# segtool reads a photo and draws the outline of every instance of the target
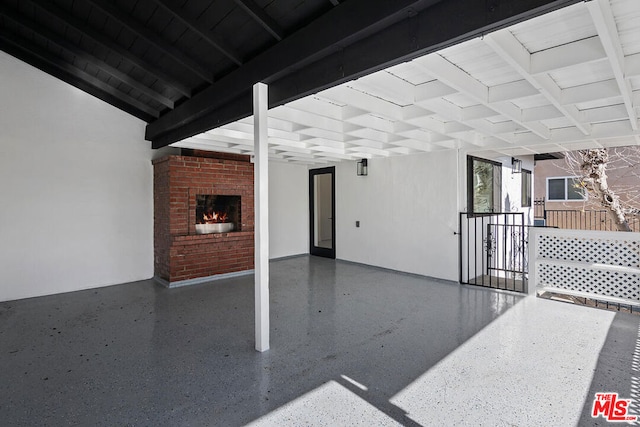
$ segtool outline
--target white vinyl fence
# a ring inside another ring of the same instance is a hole
[[[547,228],[531,228],[529,234],[529,289],[531,293],[538,291],[547,291],[610,302],[636,306],[640,306],[640,233],[628,232],[590,231]]]

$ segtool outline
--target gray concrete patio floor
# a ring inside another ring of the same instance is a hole
[[[301,257],[271,262],[271,351],[255,353],[253,338],[253,277],[247,276],[169,290],[147,281],[52,296],[0,303],[0,424],[7,426],[67,425],[106,426],[301,425],[434,425],[513,425],[528,426],[607,425],[602,418],[592,419],[590,413],[594,392],[615,391],[623,398],[638,398],[640,350],[637,346],[640,316],[594,309],[393,272],[376,268],[313,257]],[[635,401],[630,413],[640,414]]]

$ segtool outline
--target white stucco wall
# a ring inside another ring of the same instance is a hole
[[[534,164],[533,156],[522,156],[518,157],[522,162],[522,168],[531,171],[532,189],[532,207],[522,207],[521,187],[523,174],[512,173],[511,161],[510,157],[501,158],[497,159],[503,164],[502,171],[502,186],[503,212],[524,212],[524,225],[533,225],[533,194],[534,178],[533,174]]]
[[[308,167],[301,165],[290,164],[279,162],[269,162],[269,207],[270,259],[309,253],[309,232]]]
[[[458,228],[458,172],[457,151],[450,150],[416,155],[369,160],[369,176],[356,176],[356,162],[342,162],[336,166],[336,258],[419,274],[451,280],[458,280],[458,238],[454,233]],[[360,227],[356,228],[355,221],[360,221]]]
[[[0,301],[71,291],[150,278],[153,274],[153,225],[152,156],[161,154],[150,149],[150,143],[144,140],[145,123],[0,51],[0,207]]]

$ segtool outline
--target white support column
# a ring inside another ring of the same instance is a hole
[[[525,293],[535,296],[537,295],[537,270],[536,272],[537,264],[537,249],[536,245],[537,241],[537,236],[539,228],[534,227],[530,227],[528,234],[528,253],[526,254],[528,257],[528,278],[525,282]]]
[[[269,350],[269,228],[268,205],[268,133],[267,129],[268,103],[268,86],[262,83],[256,83],[253,88],[254,126],[254,150],[255,154],[254,165],[255,241],[255,346],[257,351],[262,352]]]

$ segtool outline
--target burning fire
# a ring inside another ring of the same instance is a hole
[[[211,211],[203,213],[203,223],[206,224],[222,223],[227,222],[227,213],[225,212],[220,212]]]

